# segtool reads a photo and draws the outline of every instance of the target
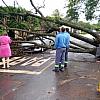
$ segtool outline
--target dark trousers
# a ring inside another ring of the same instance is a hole
[[[65,63],[68,63],[68,49],[70,48],[66,48],[65,57]]]

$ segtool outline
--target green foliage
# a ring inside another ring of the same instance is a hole
[[[96,12],[100,13],[100,0],[67,0],[68,3],[67,8],[68,9],[66,15],[66,16],[70,21],[74,21],[75,22],[76,21],[77,22],[79,18],[79,15],[84,14],[87,21],[90,20],[95,19],[93,18],[99,17],[100,19],[100,14],[96,15],[94,14],[98,14]]]
[[[96,31],[100,32],[100,23],[94,24],[87,23],[82,21],[80,21],[76,24],[83,27],[84,28],[86,28],[92,30],[96,30]],[[81,34],[87,34],[85,32],[81,32]]]
[[[7,26],[9,26],[11,28],[17,28],[30,30],[29,29],[31,30],[38,29],[40,28],[40,20],[36,18],[34,18],[30,16],[22,16],[24,17],[20,16],[11,16],[7,15],[9,16],[5,15],[5,16],[0,15],[0,19],[4,19],[2,18],[7,17]],[[20,7],[16,8],[11,6],[5,7],[0,6],[0,13],[22,13],[20,14],[32,13],[28,11],[23,8]]]
[[[52,16],[54,20],[58,20],[59,21],[60,20],[62,16],[59,11],[58,9],[55,9],[53,12]]]
[[[78,4],[79,0],[69,0],[69,3],[67,7],[68,7],[67,14],[66,12],[66,17],[70,20],[68,21],[72,21],[77,22],[78,21],[79,13],[78,15],[78,10],[76,5]]]
[[[41,20],[37,18],[34,18],[34,26],[35,26],[34,30],[39,30],[40,28],[40,24]]]
[[[4,33],[5,31],[5,30],[4,26],[0,25],[0,35]]]
[[[84,28],[90,29],[91,30],[92,29],[92,25],[91,24],[87,22],[88,23],[81,21],[80,20],[77,24],[80,26],[82,26]]]
[[[72,8],[67,11],[67,16],[65,16],[69,18],[69,21],[74,21],[74,22],[78,21],[78,16],[79,18],[78,11],[77,13],[76,9]]]
[[[99,23],[95,24],[92,25],[94,30],[99,31],[100,33],[100,23],[98,22]]]
[[[50,29],[52,27],[58,27],[60,26],[56,24],[51,22],[46,21],[45,24],[45,29]],[[54,17],[47,16],[46,18],[49,19],[54,20],[58,20]]]
[[[61,20],[63,16],[61,15],[58,9],[55,9],[52,14],[51,16],[46,16],[46,18],[52,20],[57,21]],[[52,27],[58,27],[60,26],[56,24],[51,22],[46,21],[44,24],[46,30],[50,29]]]
[[[85,5],[85,12],[86,20],[92,20],[94,18],[94,14],[97,6],[99,2],[99,0],[87,0],[86,4]]]
[[[20,7],[16,8],[12,6],[4,7],[0,6],[0,12],[4,13],[8,12],[6,13],[26,13],[27,12],[24,8]]]

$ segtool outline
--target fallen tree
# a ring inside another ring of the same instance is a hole
[[[78,48],[70,46],[73,47],[68,51],[78,52],[89,53],[95,55],[96,51],[96,47],[98,47],[98,46],[100,43],[100,35],[98,33],[94,32],[93,31],[86,28],[82,28],[82,27],[77,25],[74,23],[66,22],[62,20],[57,20],[57,21],[49,19],[43,16],[42,17],[38,16],[28,13],[24,14],[18,13],[0,13],[0,16],[3,16],[3,18],[6,16],[22,16],[20,17],[28,16],[35,17],[45,21],[47,21],[58,24],[59,26],[61,25],[65,25],[78,30],[81,30],[93,36],[95,38],[91,39],[87,37],[85,37],[81,35],[74,33],[70,33],[71,36],[78,39],[90,44],[94,46],[95,46],[94,48],[89,48],[91,47],[80,45],[82,44],[75,43],[75,41],[71,41],[71,44],[75,44],[73,45],[78,46]],[[22,38],[23,42],[25,42],[24,37],[26,37],[26,41],[27,40],[30,40],[30,38],[37,37],[41,36],[42,37],[48,36],[55,37],[55,34],[51,32],[53,32],[57,30],[57,27],[52,27],[47,30],[43,30],[43,31],[42,33],[38,32],[33,31],[35,32],[33,32],[28,30],[19,29],[15,28],[8,28],[10,27],[6,25],[8,31],[9,30],[19,31],[19,33],[21,32],[25,33],[24,32],[28,34],[26,36],[24,34]],[[44,44],[45,45],[41,45],[34,43],[36,45],[40,47],[46,48],[49,49],[53,49],[53,47],[50,47]],[[31,34],[34,36],[29,37],[29,34]],[[43,40],[40,41],[43,42]],[[85,49],[80,49],[83,48]],[[50,39],[49,37],[48,39]],[[53,39],[52,41],[54,41]],[[27,42],[28,44],[28,41]]]

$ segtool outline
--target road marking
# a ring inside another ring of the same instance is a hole
[[[42,59],[31,65],[34,66],[40,66],[44,64],[46,62],[52,58],[50,57],[51,58]]]
[[[40,71],[41,73],[51,66],[53,63],[54,65],[54,61],[52,61],[48,66],[44,68]]]
[[[40,75],[42,73],[54,63],[54,61],[52,62],[47,66],[40,71],[34,71],[22,70],[14,70],[4,69],[0,69],[0,72],[5,73],[11,73],[24,74],[36,75]]]
[[[10,59],[10,64],[11,66],[20,64],[20,66],[27,66],[27,65],[32,64],[30,66],[40,66],[52,58],[47,58],[46,60],[45,58],[42,57],[34,57],[34,58],[32,58],[32,59],[28,60],[30,57],[23,57],[23,58],[20,58],[20,57],[14,57]],[[0,62],[0,65],[2,65],[4,63]],[[14,61],[13,61],[14,60]],[[26,61],[26,62],[25,62]],[[20,63],[21,63],[21,64]]]
[[[41,73],[39,72],[34,71],[22,70],[12,70],[4,69],[0,69],[0,72],[4,73],[4,72],[8,73],[12,73],[23,74],[28,74],[37,75]]]
[[[12,57],[10,60],[10,62],[12,62],[16,61],[20,59],[22,59],[22,57]],[[2,65],[3,64],[1,60],[0,65]]]
[[[29,60],[19,66],[25,66],[32,63],[32,62],[37,61],[37,59],[39,58],[35,57],[34,58]]]
[[[13,57],[9,60],[12,61],[17,59],[21,59],[23,57]]]
[[[28,59],[29,58],[24,57],[22,58],[17,60],[10,63],[10,65],[15,65],[20,63]]]

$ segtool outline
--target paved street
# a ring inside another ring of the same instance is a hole
[[[47,51],[44,53],[40,53],[34,54],[30,56],[16,57],[12,57],[10,60],[10,66],[12,66],[8,69],[0,69],[0,100],[100,100],[100,96],[98,95],[96,91],[97,85],[100,80],[100,63],[95,62],[95,58],[93,55],[87,54],[83,54],[69,53],[69,59],[68,68],[66,68],[64,72],[54,73],[52,70],[54,66],[55,55],[55,51]],[[0,67],[2,67],[2,63],[0,61]]]

